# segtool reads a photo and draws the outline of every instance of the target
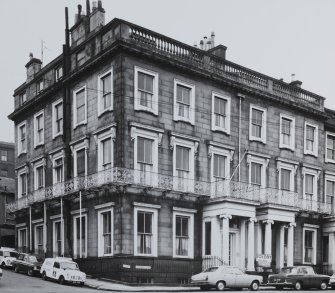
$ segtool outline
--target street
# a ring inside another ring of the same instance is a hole
[[[70,285],[61,285],[55,282],[49,281],[45,281],[38,277],[30,277],[24,274],[20,273],[18,274],[11,270],[4,270],[4,276],[0,283],[0,293],[34,293],[38,292],[53,293],[61,292],[60,293],[72,292],[70,293],[81,292],[104,292],[101,290],[97,290],[85,287],[74,286]],[[277,290],[265,290],[261,288],[260,290],[262,293],[275,292],[282,292],[295,291],[286,289],[281,291]],[[310,290],[306,291],[300,291],[301,293],[308,292],[314,292],[312,293],[323,292],[320,290]],[[136,286],[134,292],[141,292],[141,288]],[[186,292],[191,291],[196,292],[200,292],[200,290],[187,290],[187,289],[181,292]],[[171,288],[167,287],[167,292],[172,292]],[[243,291],[249,292],[251,290],[244,289]],[[217,292],[214,289],[210,292]],[[226,290],[227,293],[231,290]],[[331,289],[326,291],[331,292]],[[160,290],[159,290],[161,292],[165,292]]]
[[[3,270],[4,275],[2,280],[0,280],[0,293],[32,293],[41,292],[52,293],[63,292],[61,293],[69,292],[73,293],[78,292],[101,292],[101,291],[83,287],[68,285],[60,285],[57,283],[50,281],[45,281],[38,277],[30,277],[24,274],[20,273],[16,273],[12,270]]]

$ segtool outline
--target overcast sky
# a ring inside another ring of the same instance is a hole
[[[106,11],[106,23],[116,17],[132,22],[191,45],[214,31],[216,36],[216,44],[222,44],[228,47],[226,59],[276,78],[283,78],[287,82],[291,81],[291,74],[295,73],[296,79],[303,81],[302,87],[325,97],[327,107],[335,109],[335,32],[335,0],[329,0],[190,0],[103,0],[102,4]],[[33,52],[35,57],[41,58],[41,40],[45,41],[44,63],[48,62],[60,54],[64,40],[64,6],[69,8],[70,27],[72,25],[78,4],[82,4],[85,13],[85,0],[10,0],[1,2],[1,15],[0,19],[1,31],[0,78],[1,84],[0,131],[0,141],[14,141],[13,122],[6,117],[13,111],[13,90],[26,80],[26,70],[25,65],[28,61],[29,52]]]

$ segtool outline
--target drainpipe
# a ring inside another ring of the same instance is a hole
[[[31,254],[32,250],[32,209],[30,205],[29,210],[29,251]]]
[[[245,97],[245,95],[238,93],[237,95],[239,98],[239,123],[238,140],[238,160],[239,164],[238,169],[239,169],[238,176],[238,180],[240,183],[241,175],[241,170],[240,166],[241,160],[241,141],[242,121],[241,117],[242,99],[246,98]]]

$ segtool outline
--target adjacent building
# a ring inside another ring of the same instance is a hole
[[[15,200],[15,184],[14,161],[14,143],[0,142],[0,246],[11,247],[15,247],[15,228],[13,215],[9,215],[6,210],[6,205],[9,204]]]
[[[105,24],[103,4],[99,1],[91,9],[89,1],[83,16],[80,5],[75,24],[67,29],[62,55],[42,67],[40,60],[32,56],[27,64],[27,80],[14,91],[15,111],[8,116],[15,122],[15,163],[17,188],[15,202],[6,206],[16,219],[17,248],[51,256],[63,255],[74,257],[86,273],[131,282],[186,282],[192,274],[211,264],[222,263],[238,266],[249,271],[261,270],[256,259],[267,258],[273,271],[287,265],[312,264],[327,272],[335,271],[335,215],[334,211],[335,169],[335,126],[330,122],[335,113],[324,108],[324,98],[303,89],[300,81],[284,82],[226,60],[226,46],[215,46],[214,34],[197,48],[120,19]]]

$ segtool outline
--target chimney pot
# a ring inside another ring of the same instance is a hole
[[[86,12],[87,16],[89,16],[91,12],[90,5],[90,0],[86,0]]]
[[[93,1],[92,4],[93,12],[96,8],[97,10],[97,1]]]
[[[295,80],[295,74],[293,72],[291,75],[291,82],[294,82]]]
[[[102,9],[102,1],[100,0],[98,0],[98,9]]]
[[[78,8],[78,20],[80,20],[81,16],[82,7],[79,3]]]
[[[33,53],[31,51],[29,54],[29,58],[30,60],[33,59]]]

